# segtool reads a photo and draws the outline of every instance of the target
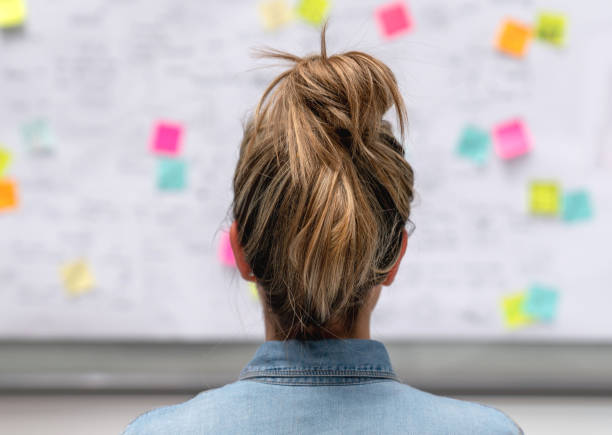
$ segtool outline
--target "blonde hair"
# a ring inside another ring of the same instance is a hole
[[[347,332],[352,332],[358,311],[365,303],[369,289],[383,282],[400,255],[402,231],[409,219],[413,190],[413,172],[383,115],[394,105],[403,140],[406,120],[405,107],[393,73],[386,65],[368,54],[354,51],[327,57],[324,27],[321,36],[321,54],[303,58],[271,49],[263,52],[263,56],[292,62],[292,67],[274,79],[264,93],[253,115],[246,125],[233,182],[234,192],[233,215],[245,257],[264,293],[265,307],[272,313],[276,335],[285,339],[315,339],[328,336],[327,326],[340,321]]]

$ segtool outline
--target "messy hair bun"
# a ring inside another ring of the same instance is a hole
[[[234,178],[233,214],[246,259],[264,293],[266,308],[272,312],[277,336],[284,338],[313,339],[327,336],[325,326],[341,321],[347,332],[352,331],[355,319],[371,288],[383,282],[400,255],[402,231],[409,218],[413,192],[413,170],[405,159],[403,148],[393,135],[390,124],[382,119],[384,115],[394,105],[403,139],[406,115],[404,104],[393,73],[385,64],[365,53],[354,51],[327,57],[324,28],[321,37],[321,54],[303,58],[273,50],[265,51],[264,56],[291,62],[293,66],[273,80],[263,95],[252,117],[246,125]]]

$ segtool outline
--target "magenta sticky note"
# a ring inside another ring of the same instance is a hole
[[[391,39],[410,31],[413,26],[413,22],[408,9],[405,3],[401,1],[398,1],[387,4],[381,6],[376,10],[375,14],[381,34],[385,39]]]
[[[496,153],[503,159],[513,159],[524,155],[530,151],[531,147],[531,141],[529,133],[525,125],[522,120],[516,119],[499,124],[494,128],[493,133]]]
[[[160,121],[154,126],[151,144],[151,151],[157,154],[176,156],[180,153],[183,130],[182,125],[175,123]]]
[[[229,233],[223,232],[221,236],[218,254],[219,260],[223,265],[235,267],[236,263],[232,248],[230,242]]]

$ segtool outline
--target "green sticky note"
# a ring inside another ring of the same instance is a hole
[[[589,192],[582,190],[578,190],[576,191],[568,192],[563,196],[562,205],[562,219],[569,222],[588,220],[592,218],[593,212]]]
[[[158,164],[157,185],[160,190],[169,191],[183,190],[186,186],[186,163],[183,159],[165,158],[160,158]]]
[[[22,131],[23,139],[27,147],[33,152],[51,152],[56,143],[56,138],[48,122],[42,119],[36,119],[22,125]]]
[[[469,159],[478,164],[484,164],[489,156],[491,141],[490,133],[474,126],[469,125],[464,128],[459,140],[456,151],[459,156]]]
[[[538,18],[536,29],[536,35],[538,39],[560,46],[564,44],[565,40],[567,21],[565,15],[557,13],[541,13]]]
[[[532,214],[539,215],[558,215],[560,208],[560,189],[557,183],[550,181],[534,181],[530,183],[529,198],[529,207]]]
[[[330,7],[330,0],[300,0],[296,8],[297,15],[311,24],[316,25],[321,25],[326,18]]]
[[[556,318],[559,296],[558,290],[537,284],[533,284],[527,291],[523,306],[524,312],[527,316],[542,322],[551,322]]]
[[[502,300],[502,307],[504,323],[507,328],[516,328],[527,325],[532,323],[532,318],[526,314],[524,307],[527,297],[527,292],[522,291],[504,296]]]
[[[0,178],[4,176],[12,160],[12,157],[11,153],[0,145]]]

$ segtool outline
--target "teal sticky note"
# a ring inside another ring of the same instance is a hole
[[[526,315],[542,322],[552,322],[556,317],[559,298],[559,294],[556,289],[538,284],[534,284],[528,289],[523,308]]]
[[[25,143],[32,152],[42,152],[47,153],[52,151],[56,143],[56,138],[48,122],[42,119],[36,119],[22,125],[22,135]]]
[[[562,219],[568,222],[572,222],[586,220],[592,218],[593,212],[589,193],[584,190],[579,190],[568,192],[563,196],[562,205]]]
[[[466,158],[480,165],[485,163],[489,154],[491,142],[491,138],[489,132],[486,131],[471,125],[467,125],[464,129],[461,134],[456,151],[459,156]]]
[[[186,186],[186,163],[183,159],[165,158],[161,158],[158,162],[157,185],[160,190],[183,190]]]

